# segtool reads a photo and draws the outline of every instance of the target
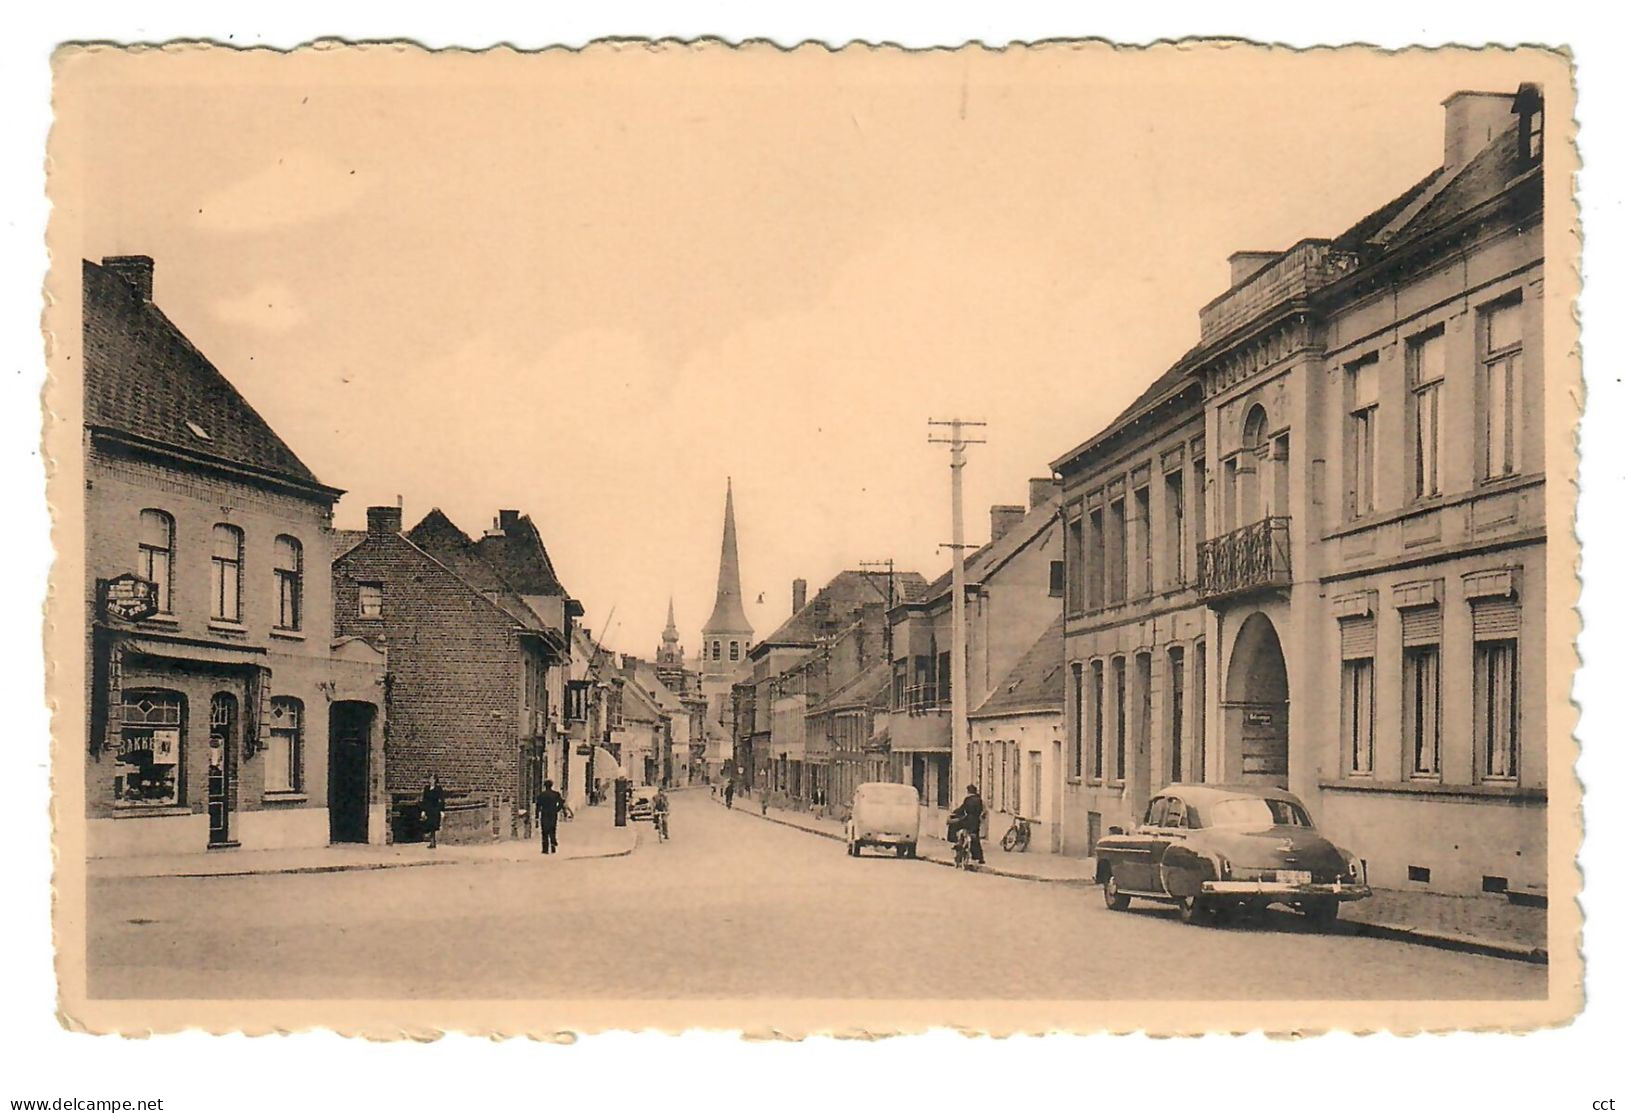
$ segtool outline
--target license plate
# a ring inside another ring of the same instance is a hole
[[[1278,870],[1275,877],[1279,883],[1290,884],[1311,884],[1312,876],[1310,871],[1302,870]]]

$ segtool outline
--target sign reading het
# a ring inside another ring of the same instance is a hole
[[[126,573],[104,582],[102,603],[104,612],[109,616],[128,621],[136,621],[150,617],[157,612],[157,583]]]

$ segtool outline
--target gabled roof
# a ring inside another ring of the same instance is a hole
[[[848,681],[832,691],[824,698],[809,708],[809,713],[846,707],[858,707],[872,705],[882,701],[889,689],[890,671],[887,662],[881,659],[876,659],[867,665]]]
[[[965,580],[967,584],[982,583],[1055,522],[1060,496],[1059,491],[1052,491],[1036,506],[1031,508],[998,539],[990,542],[971,552],[965,559]],[[926,586],[916,599],[905,601],[910,608],[929,608],[952,594],[952,573],[951,569]]]
[[[342,492],[325,487],[228,380],[157,307],[115,271],[87,260],[83,261],[84,421],[87,427],[106,430],[335,496]]]
[[[478,556],[496,569],[510,586],[523,595],[566,595],[565,591],[557,576],[539,532],[529,515],[503,511],[500,520],[501,532],[482,536],[472,545]]]
[[[472,540],[439,509],[435,507],[415,526],[404,535],[406,539],[439,561],[497,605],[524,629],[538,632],[547,631],[562,643],[562,635],[551,629],[526,603],[495,567],[480,557]]]
[[[751,649],[752,657],[765,647],[814,646],[823,637],[846,626],[865,604],[886,604],[888,600],[887,574],[848,570],[839,573],[799,610],[794,613],[775,631]],[[892,572],[891,577],[896,602],[918,599],[926,588],[924,577],[916,572]]]
[[[1061,710],[1065,698],[1063,618],[1057,617],[983,702],[980,706],[969,714],[969,718],[985,718],[1022,712]]]
[[[349,529],[335,529],[331,530],[333,538],[332,555],[335,561],[343,555],[353,549],[367,539],[369,533],[365,530]]]

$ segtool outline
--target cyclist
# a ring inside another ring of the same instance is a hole
[[[961,829],[968,835],[972,860],[979,864],[985,863],[980,837],[980,828],[986,811],[976,785],[967,785],[964,801],[949,815],[948,838],[950,843],[955,842]]]
[[[657,790],[652,802],[653,819],[661,839],[669,839],[669,802],[664,786],[660,786]]]

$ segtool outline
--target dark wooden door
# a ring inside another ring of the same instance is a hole
[[[329,797],[330,841],[366,843],[367,839],[368,797],[368,745],[374,710],[371,704],[341,701],[331,705],[329,728]]]

